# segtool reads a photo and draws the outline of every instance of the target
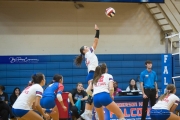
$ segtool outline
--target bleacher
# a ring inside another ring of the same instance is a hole
[[[5,86],[6,88],[6,92],[10,95],[15,87],[20,87],[21,90],[23,90],[31,79],[31,75],[38,72],[44,73],[46,77],[46,83],[49,84],[52,79],[53,75],[57,73],[62,74],[64,77],[64,81],[65,91],[70,91],[74,88],[76,87],[77,82],[81,82],[83,83],[85,88],[87,87],[87,84],[85,79],[87,74],[87,69],[83,60],[82,66],[79,68],[74,65],[73,61],[76,55],[39,55],[39,57],[43,57],[43,59],[37,63],[31,64],[0,64],[0,84]],[[99,63],[104,62],[107,64],[108,68],[108,72],[113,75],[114,79],[114,80],[118,81],[118,84],[121,89],[125,90],[128,85],[131,78],[133,78],[136,80],[141,71],[143,71],[145,68],[144,62],[148,59],[153,61],[153,70],[157,72],[158,78],[158,85],[161,90],[161,54],[98,54]]]

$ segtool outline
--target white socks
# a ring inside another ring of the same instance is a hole
[[[85,110],[85,112],[83,113],[92,114],[92,110]]]
[[[92,110],[86,110],[88,114],[92,114]]]

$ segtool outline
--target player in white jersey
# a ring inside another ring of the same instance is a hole
[[[174,85],[172,84],[168,84],[170,85],[167,85],[166,89],[166,93],[161,96],[158,101],[152,108],[150,112],[151,119],[154,120],[180,120],[180,117],[173,113],[177,106],[180,101],[178,97],[175,95],[176,91],[176,89]]]
[[[46,85],[45,84],[45,76],[43,74],[39,73],[38,74],[34,74],[32,77],[33,85],[29,86],[23,90],[23,91],[20,95],[15,102],[12,107],[12,111],[14,115],[19,119],[17,120],[43,120],[43,118],[32,110],[31,109],[34,102],[35,109],[42,114],[44,118],[49,118],[49,115],[44,113],[44,111],[40,105],[40,100],[42,96],[43,90],[42,86]]]
[[[102,65],[97,66],[95,71],[93,80],[89,85],[87,89],[87,93],[88,92],[93,88],[93,101],[96,111],[98,114],[99,120],[104,120],[104,116],[103,107],[104,106],[110,111],[114,113],[118,118],[120,120],[125,120],[124,117],[124,115],[121,110],[113,100],[112,101],[113,97],[114,90],[113,83],[113,79],[112,75],[108,74],[107,71],[107,67],[105,63],[101,64]]]
[[[86,78],[86,80],[88,83],[89,85],[90,81],[92,81],[94,74],[95,69],[98,65],[98,59],[95,53],[94,52],[97,46],[99,38],[99,29],[97,25],[95,25],[95,28],[96,32],[94,40],[93,45],[92,47],[82,46],[80,49],[80,53],[81,53],[80,55],[76,57],[75,61],[74,61],[77,66],[80,66],[82,62],[82,61],[85,57],[85,63],[88,69],[88,74]],[[93,107],[92,102],[92,91],[91,94],[90,92],[87,100],[86,103],[85,112],[80,116],[83,118],[87,120],[92,120],[92,111]]]

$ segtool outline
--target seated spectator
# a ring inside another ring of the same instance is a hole
[[[5,88],[4,86],[0,85],[0,115],[3,120],[8,120],[9,114],[10,116],[10,118],[14,118],[14,117],[10,108],[8,104],[8,94],[4,92]]]
[[[21,92],[20,93],[20,88],[16,87],[13,91],[12,95],[10,97],[10,105],[12,108],[12,106],[20,94]]]
[[[120,94],[118,93],[122,91],[119,87],[118,89],[118,85],[117,81],[115,81],[113,82],[114,90],[113,96],[118,96]]]
[[[139,90],[137,87],[136,82],[134,79],[132,79],[129,81],[129,85],[126,89],[126,91]]]
[[[75,117],[74,120],[81,120],[80,115],[84,112],[85,108],[85,99],[86,101],[88,97],[86,92],[83,90],[83,86],[82,83],[77,83],[77,88],[72,90],[69,94],[68,97],[70,101],[70,109],[72,112],[72,116]],[[75,104],[78,100],[81,100],[81,110],[79,114],[78,110],[77,106],[75,106]]]
[[[5,103],[9,103],[7,102],[8,100],[8,95],[4,92],[3,91],[5,90],[4,86],[0,85],[0,118],[3,120],[8,120],[9,113],[7,109],[6,109],[3,107],[7,104]]]
[[[8,94],[4,92],[5,88],[4,86],[0,85],[0,100],[6,103],[7,105],[8,103]]]

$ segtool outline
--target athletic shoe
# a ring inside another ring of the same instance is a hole
[[[88,113],[86,113],[84,112],[81,116],[83,119],[88,120],[92,120],[92,114]]]

